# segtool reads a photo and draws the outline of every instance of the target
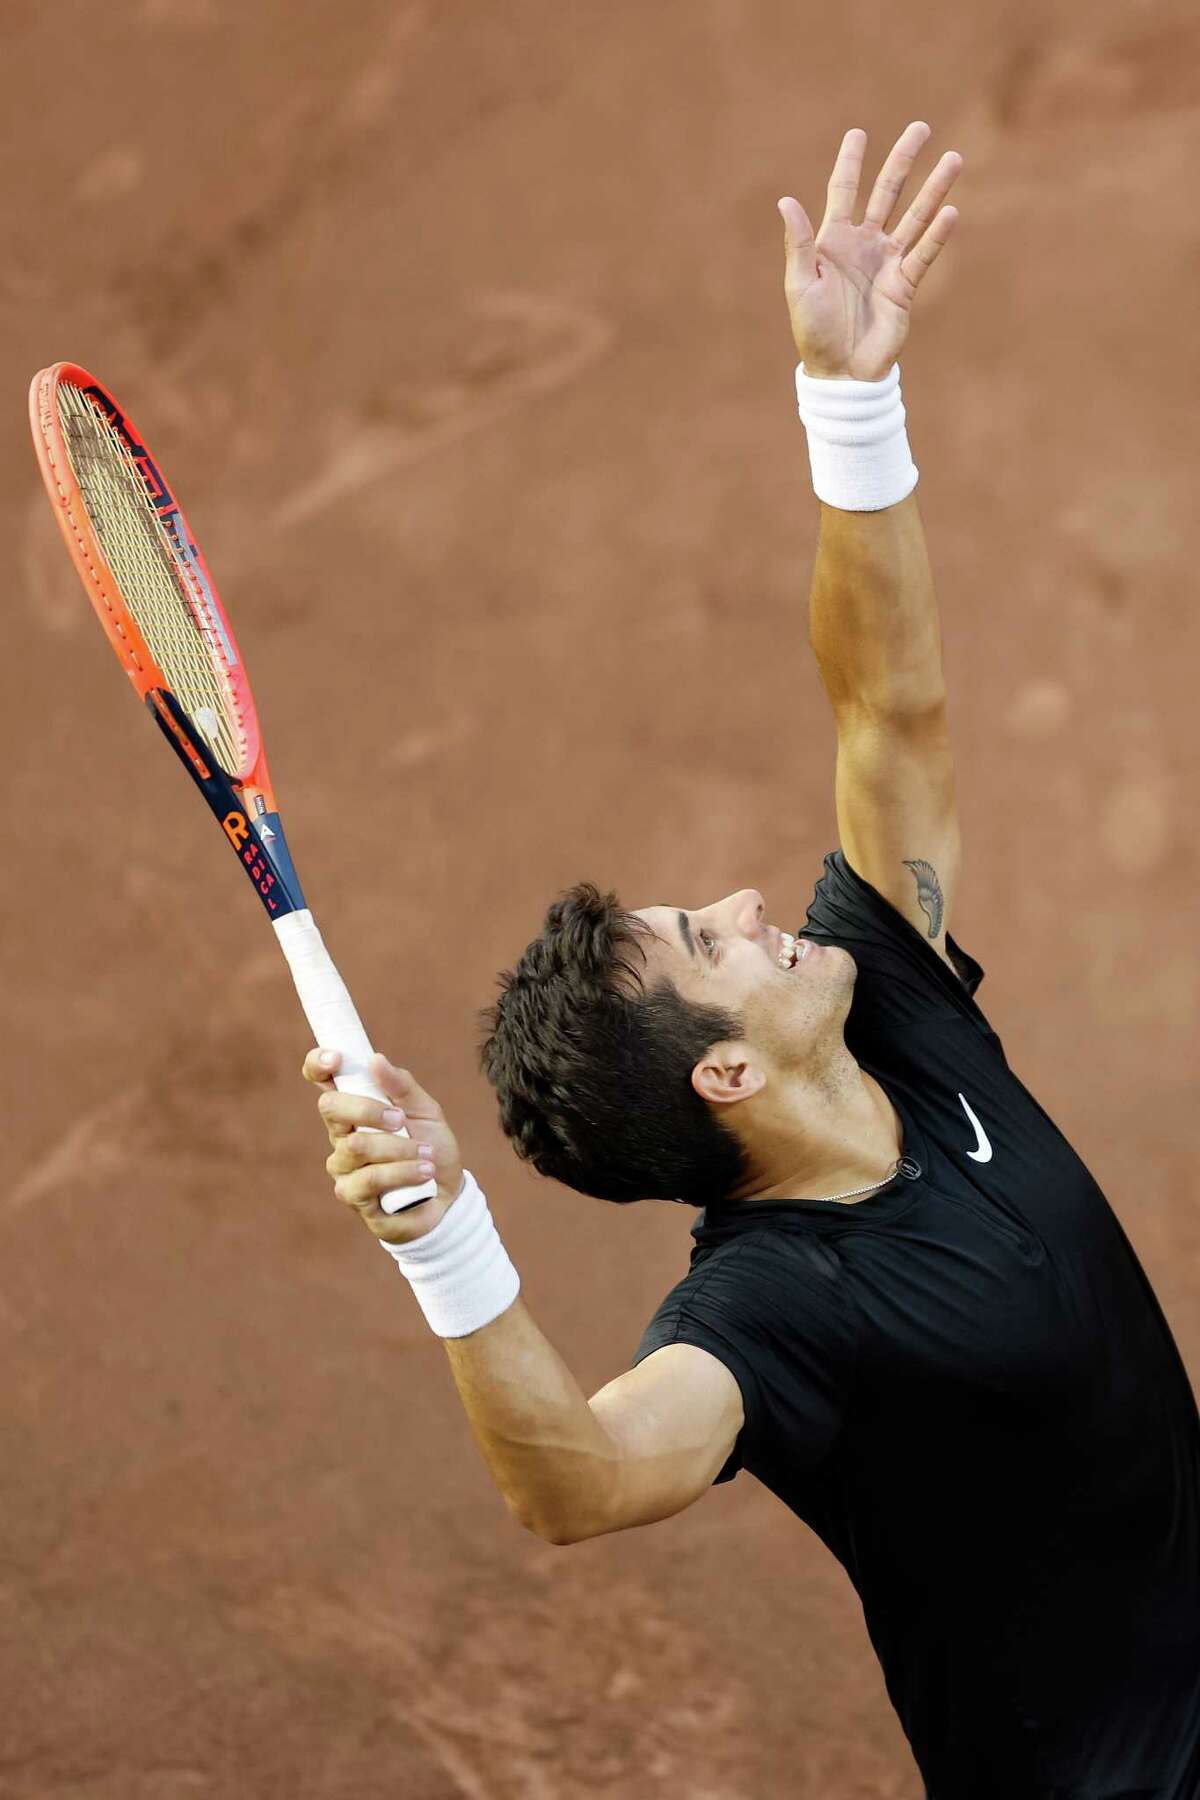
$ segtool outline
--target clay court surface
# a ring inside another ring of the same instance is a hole
[[[6,244],[0,274],[4,416],[6,887],[2,959],[7,1112],[0,1317],[0,1795],[5,1800],[877,1800],[918,1800],[921,1791],[845,1576],[815,1539],[747,1476],[661,1526],[561,1551],[510,1524],[469,1439],[441,1352],[390,1264],[331,1196],[313,1095],[298,1076],[308,1037],[279,952],[207,815],[133,702],[63,553],[28,448],[24,392],[35,368],[74,358],[115,388],[170,470],[229,603],[258,695],[285,818],[309,898],[377,1042],[440,1096],[498,1218],[536,1316],[590,1391],[619,1371],[687,1257],[689,1215],[668,1206],[617,1210],[543,1183],[515,1162],[474,1064],[475,1017],[559,890],[588,875],[640,906],[761,887],[774,922],[798,926],[834,834],[832,728],[805,636],[816,510],[793,400],[776,197],[791,190],[815,210],[842,129],[868,127],[870,170],[911,117],[965,155],[959,235],[924,288],[902,373],[944,620],[967,861],[951,930],[988,970],[980,998],[1016,1069],[1091,1165],[1146,1264],[1194,1377],[1200,1373],[1200,1193],[1197,1189],[1197,328],[1198,23],[1188,5],[796,6],[753,0],[600,4],[233,0],[8,1],[0,25]]]

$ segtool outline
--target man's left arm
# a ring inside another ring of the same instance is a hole
[[[837,736],[835,798],[840,844],[850,865],[902,913],[947,961],[946,934],[961,866],[961,850],[937,608],[915,493],[883,511],[851,513],[822,504],[820,534],[810,605],[810,639],[835,717]]]
[[[957,152],[944,154],[899,222],[888,226],[930,128],[918,120],[903,132],[879,172],[861,222],[854,221],[867,134],[857,129],[846,132],[829,181],[826,212],[815,235],[802,206],[790,197],[779,203],[785,226],[785,291],[801,366],[796,384],[809,442],[815,490],[823,503],[810,607],[810,637],[837,726],[836,805],[841,846],[850,865],[898,909],[947,961],[946,930],[961,857],[936,598],[914,489],[917,478],[906,436],[896,360],[905,341],[915,292],[953,230],[958,213],[943,203],[962,165]]]

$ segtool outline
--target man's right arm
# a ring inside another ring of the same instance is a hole
[[[495,1321],[467,1337],[444,1340],[452,1371],[478,1446],[509,1509],[526,1528],[553,1544],[567,1544],[663,1519],[686,1508],[706,1491],[731,1452],[744,1418],[741,1393],[733,1374],[711,1354],[687,1343],[662,1347],[588,1399],[520,1299]]]
[[[335,1090],[336,1054],[313,1051],[305,1060],[303,1076],[322,1091],[318,1104],[333,1150],[326,1163],[338,1196],[387,1247],[440,1243],[452,1211],[465,1226],[441,1262],[461,1256],[463,1266],[455,1304],[447,1306],[446,1268],[424,1263],[424,1298],[415,1272],[410,1275],[427,1316],[442,1338],[474,1435],[504,1502],[525,1527],[553,1544],[564,1544],[671,1516],[701,1496],[727,1459],[743,1422],[741,1391],[730,1369],[706,1351],[684,1343],[664,1346],[588,1400],[516,1293],[517,1281],[476,1189],[474,1224],[459,1210],[467,1185],[456,1138],[439,1104],[410,1075],[376,1055],[370,1071],[395,1111],[371,1097]],[[439,1195],[395,1215],[383,1212],[378,1199],[391,1188],[411,1186],[436,1168]],[[473,1311],[487,1323],[470,1324]]]

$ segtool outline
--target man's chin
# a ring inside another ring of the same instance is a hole
[[[840,946],[829,943],[821,942],[819,946],[822,960],[826,961],[831,969],[836,969],[847,975],[852,983],[857,976],[857,965],[850,953]]]

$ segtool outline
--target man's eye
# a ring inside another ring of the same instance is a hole
[[[706,930],[702,929],[698,934],[699,940],[705,947],[711,956],[716,941],[712,934]]]

